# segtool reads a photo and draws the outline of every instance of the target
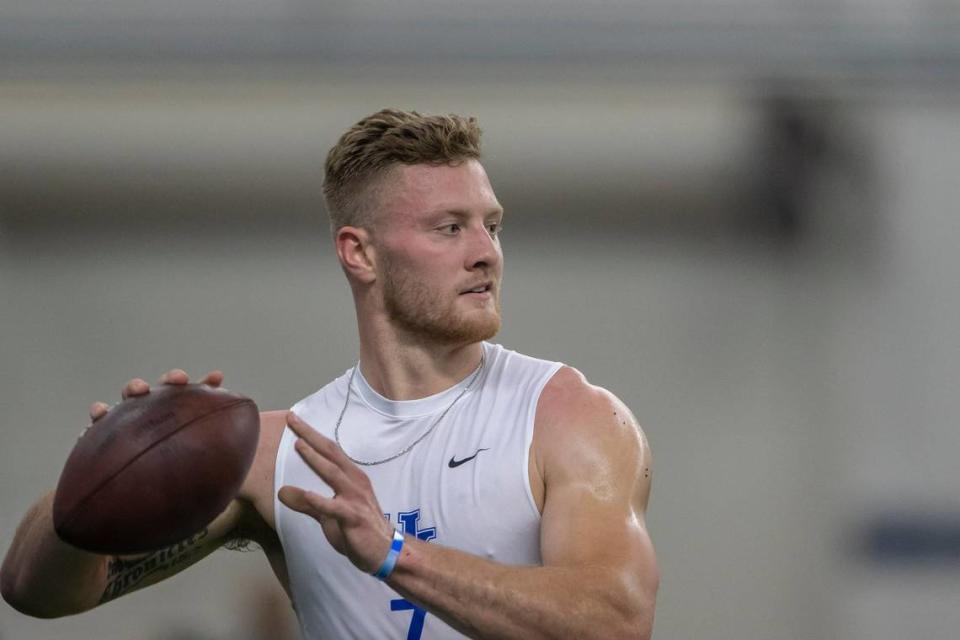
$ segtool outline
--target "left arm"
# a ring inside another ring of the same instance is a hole
[[[476,638],[650,638],[658,576],[652,545],[645,528],[644,515],[650,488],[650,451],[631,413],[612,394],[587,384],[575,370],[563,369],[550,382],[539,401],[533,451],[536,474],[542,478],[544,493],[541,532],[542,566],[513,566],[495,562],[407,535],[400,558],[387,583],[400,594],[438,616],[463,633]],[[383,518],[367,476],[343,455],[337,446],[291,414],[290,425],[302,438],[298,451],[336,493],[332,499],[289,486],[281,489],[280,498],[288,507],[318,518],[330,543],[363,571],[374,572],[387,554],[393,529]]]

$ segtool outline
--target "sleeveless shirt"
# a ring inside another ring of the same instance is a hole
[[[506,564],[529,565],[541,563],[539,540],[540,516],[529,485],[528,461],[537,404],[542,390],[562,364],[533,358],[485,341],[483,368],[463,396],[450,407],[471,381],[475,372],[445,391],[419,400],[393,401],[373,391],[358,369],[340,429],[340,443],[347,453],[358,460],[378,460],[397,453],[430,428],[446,408],[451,407],[431,432],[404,455],[383,464],[360,467],[368,474],[385,517],[402,533]],[[287,508],[275,498],[276,529],[284,551],[293,602],[304,640],[385,638],[435,640],[465,637],[436,617],[404,599],[384,583],[354,567],[350,561],[332,548],[315,519]],[[292,410],[319,432],[332,440],[337,419],[344,405],[351,370],[293,406]],[[294,450],[295,434],[286,427],[278,449],[274,493],[288,484],[331,497],[332,491]]]

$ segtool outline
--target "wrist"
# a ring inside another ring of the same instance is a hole
[[[403,534],[396,530],[394,530],[391,546],[386,557],[380,566],[372,575],[380,580],[386,580],[393,571],[395,567],[404,543],[404,538]]]

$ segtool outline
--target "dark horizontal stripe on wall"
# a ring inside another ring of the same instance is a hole
[[[879,563],[940,565],[960,568],[960,514],[902,513],[881,514],[867,522],[861,530],[858,543],[860,555],[871,561]]]

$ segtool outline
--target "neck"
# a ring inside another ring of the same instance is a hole
[[[369,385],[380,394],[392,400],[412,400],[422,398],[442,392],[464,379],[479,365],[482,355],[482,343],[454,346],[429,344],[422,341],[375,343],[361,339],[360,370]]]

